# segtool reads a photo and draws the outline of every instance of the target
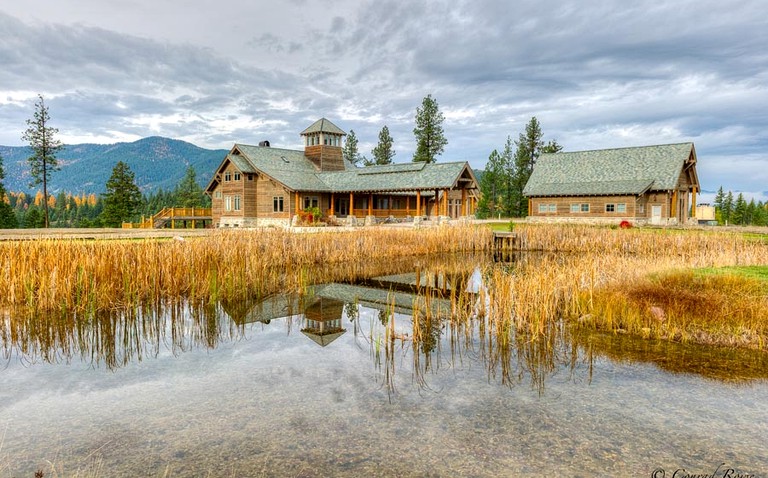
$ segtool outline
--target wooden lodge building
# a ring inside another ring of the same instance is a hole
[[[624,220],[639,224],[684,224],[696,218],[696,194],[700,189],[696,168],[697,159],[693,143],[674,144],[576,152],[562,152],[541,155],[524,190],[525,196],[529,198],[529,220],[538,221],[597,222],[618,223]]]
[[[353,224],[363,217],[367,225],[383,219],[410,220],[419,221],[429,217],[456,218],[473,214],[479,193],[476,178],[467,162],[432,163],[408,163],[363,167],[357,167],[342,158],[342,139],[347,134],[324,117],[301,132],[304,144],[304,150],[275,149],[265,140],[258,146],[235,144],[216,170],[205,191],[212,199],[213,227],[245,227],[295,224],[302,211],[318,207],[323,215]]]

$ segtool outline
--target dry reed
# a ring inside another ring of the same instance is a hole
[[[368,258],[384,259],[486,249],[490,243],[491,232],[484,227],[458,226],[427,229],[392,229],[380,228],[351,232],[330,232],[307,235],[278,230],[218,231],[204,238],[187,240],[105,241],[51,240],[0,243],[0,307],[26,307],[32,310],[59,310],[77,312],[126,308],[153,301],[184,299],[214,301],[227,298],[257,297],[280,290],[299,290],[307,284],[309,273],[299,274],[322,265],[361,261]]]

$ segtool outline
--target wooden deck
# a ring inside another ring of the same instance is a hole
[[[518,237],[514,232],[509,232],[495,231],[493,234],[493,242],[495,251],[503,251],[516,250],[520,248]]]
[[[210,227],[212,220],[212,213],[211,208],[165,208],[149,218],[142,218],[142,221],[138,223],[122,223],[122,229],[160,229],[169,227],[174,230],[180,222],[182,227],[186,229],[189,223],[194,230],[198,224],[203,228]]]

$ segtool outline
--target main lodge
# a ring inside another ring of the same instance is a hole
[[[212,217],[214,227],[245,227],[296,224],[303,210],[318,210],[326,217],[355,225],[360,217],[368,224],[387,219],[420,221],[427,218],[455,218],[473,215],[479,194],[477,181],[468,162],[424,163],[407,163],[362,167],[357,167],[342,158],[342,139],[347,134],[324,117],[301,132],[304,150],[274,149],[267,140],[256,146],[236,143],[217,168],[205,191],[212,199]]]
[[[529,198],[529,219],[535,221],[604,222],[615,223],[625,220],[640,224],[646,223],[667,225],[684,224],[696,216],[696,195],[700,188],[696,167],[697,159],[693,143],[674,144],[575,152],[563,152],[541,155],[524,190],[524,195]]]

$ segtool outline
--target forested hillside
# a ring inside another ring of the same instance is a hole
[[[136,183],[144,194],[150,194],[162,189],[167,191],[174,188],[184,176],[190,164],[196,170],[198,182],[204,186],[210,180],[213,170],[226,155],[227,150],[212,150],[201,148],[187,142],[160,137],[149,137],[130,143],[120,143],[108,145],[90,144],[66,145],[58,155],[60,170],[52,174],[48,193],[54,195],[61,192],[102,194],[114,166],[120,161],[125,162],[135,174]],[[3,159],[6,176],[4,182],[6,190],[34,193],[34,189],[29,187],[30,177],[27,159],[31,154],[29,147],[14,147],[0,146],[0,155]]]

